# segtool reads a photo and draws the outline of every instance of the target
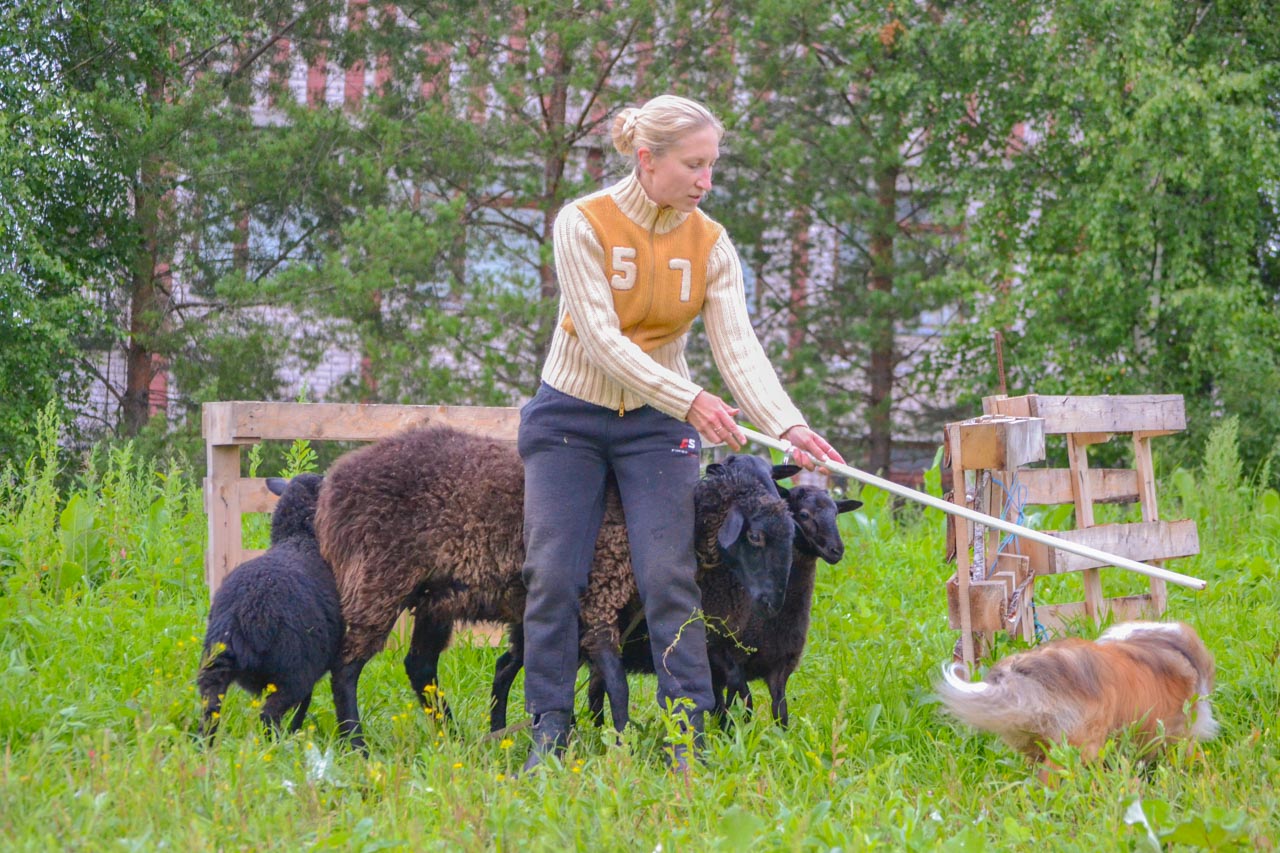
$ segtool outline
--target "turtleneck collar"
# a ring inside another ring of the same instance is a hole
[[[621,211],[631,220],[641,226],[656,233],[665,233],[679,226],[690,215],[669,206],[659,205],[652,200],[640,182],[637,173],[633,170],[629,175],[613,187],[610,192]]]

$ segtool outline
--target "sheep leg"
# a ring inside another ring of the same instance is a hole
[[[523,667],[524,647],[522,624],[515,624],[510,627],[510,639],[509,648],[497,659],[491,691],[490,724],[490,731],[495,732],[507,728],[507,712],[510,690],[516,677]]]
[[[224,696],[232,681],[232,675],[229,669],[205,669],[200,672],[197,680],[203,707],[203,712],[200,730],[201,736],[207,740],[212,739],[219,725],[221,708]]]
[[[735,661],[730,663],[728,669],[726,693],[726,705],[732,705],[736,699],[741,699],[748,713],[754,710],[753,700],[742,665]]]
[[[605,686],[603,677],[595,667],[591,665],[589,674],[588,691],[587,689],[589,717],[592,724],[597,728],[603,725],[603,714],[605,694]]]
[[[629,721],[629,687],[621,657],[617,652],[610,650],[592,652],[590,656],[593,679],[598,672],[602,683],[604,693],[608,696],[611,716],[615,729],[621,733]],[[602,715],[603,708],[598,709]]]
[[[291,690],[281,689],[270,694],[263,703],[260,719],[265,728],[271,733],[278,734],[281,729],[284,716],[291,709],[296,707],[289,728],[290,733],[298,731],[309,707],[313,691],[308,689],[300,697]]]
[[[338,723],[339,734],[348,740],[352,747],[367,755],[368,751],[363,736],[357,701],[357,690],[359,677],[369,658],[359,658],[342,664],[332,673],[331,684]]]
[[[727,715],[726,690],[727,676],[723,662],[719,655],[712,653],[709,657],[713,698],[714,702],[712,710],[712,714],[719,722],[722,728],[728,727],[729,723]]]
[[[452,620],[432,620],[420,612],[415,612],[410,648],[404,659],[404,667],[415,694],[423,707],[434,710],[447,719],[452,719],[451,711],[443,695],[438,689],[438,668],[440,655],[447,646],[454,630]]]
[[[770,693],[774,721],[783,728],[789,727],[789,714],[785,692],[786,684],[791,674],[789,670],[782,669],[771,672],[766,676],[765,681]]]
[[[309,709],[313,694],[313,690],[308,690],[296,707],[289,729],[290,733],[295,733],[299,731],[302,726],[306,714]]]

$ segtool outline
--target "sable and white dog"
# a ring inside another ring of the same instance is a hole
[[[1131,727],[1150,742],[1158,737],[1161,724],[1166,738],[1208,740],[1219,730],[1208,700],[1214,681],[1214,660],[1194,630],[1184,623],[1133,622],[1114,625],[1095,642],[1076,638],[1060,639],[1035,649],[1011,655],[994,665],[981,682],[971,683],[963,677],[964,667],[955,663],[943,665],[943,680],[936,685],[937,693],[951,715],[976,728],[994,733],[1035,761],[1047,762],[1047,745],[1064,740],[1079,749],[1084,760],[1095,760],[1108,736]]]

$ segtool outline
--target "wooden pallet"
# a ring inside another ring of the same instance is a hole
[[[947,445],[951,458],[954,502],[966,501],[981,512],[998,515],[1008,496],[1007,487],[1016,480],[1022,502],[1028,505],[1073,505],[1076,529],[1053,534],[1129,559],[1161,565],[1164,560],[1194,555],[1200,550],[1194,521],[1164,521],[1159,519],[1150,440],[1185,429],[1185,409],[1181,395],[1090,396],[1084,397],[1029,395],[985,398],[983,417],[946,426]],[[1109,613],[1119,620],[1159,616],[1167,606],[1165,581],[1151,579],[1149,593],[1108,599],[1102,594],[1101,564],[1036,543],[1020,541],[999,552],[999,532],[988,529],[975,532],[971,523],[959,522],[955,532],[957,573],[948,583],[950,625],[962,632],[960,657],[970,665],[999,629],[1032,641],[1035,633],[1029,606],[1036,576],[1078,572],[1083,578],[1083,601],[1035,606],[1034,619],[1047,629],[1054,632],[1084,617],[1097,624]],[[1087,449],[1120,435],[1133,443],[1133,469],[1090,469]],[[1094,506],[1106,502],[1136,502],[1141,506],[1142,522],[1096,525]],[[1066,440],[1068,468],[1029,467],[1045,458],[1044,436],[1060,436]]]

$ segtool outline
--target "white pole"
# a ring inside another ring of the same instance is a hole
[[[947,513],[1089,559],[1197,590],[1204,590],[1206,581],[1102,551],[1083,544],[1072,542],[946,501],[834,461],[820,463],[824,468],[915,502],[924,504]],[[786,453],[791,450],[791,444],[744,427],[738,427],[748,439]]]

